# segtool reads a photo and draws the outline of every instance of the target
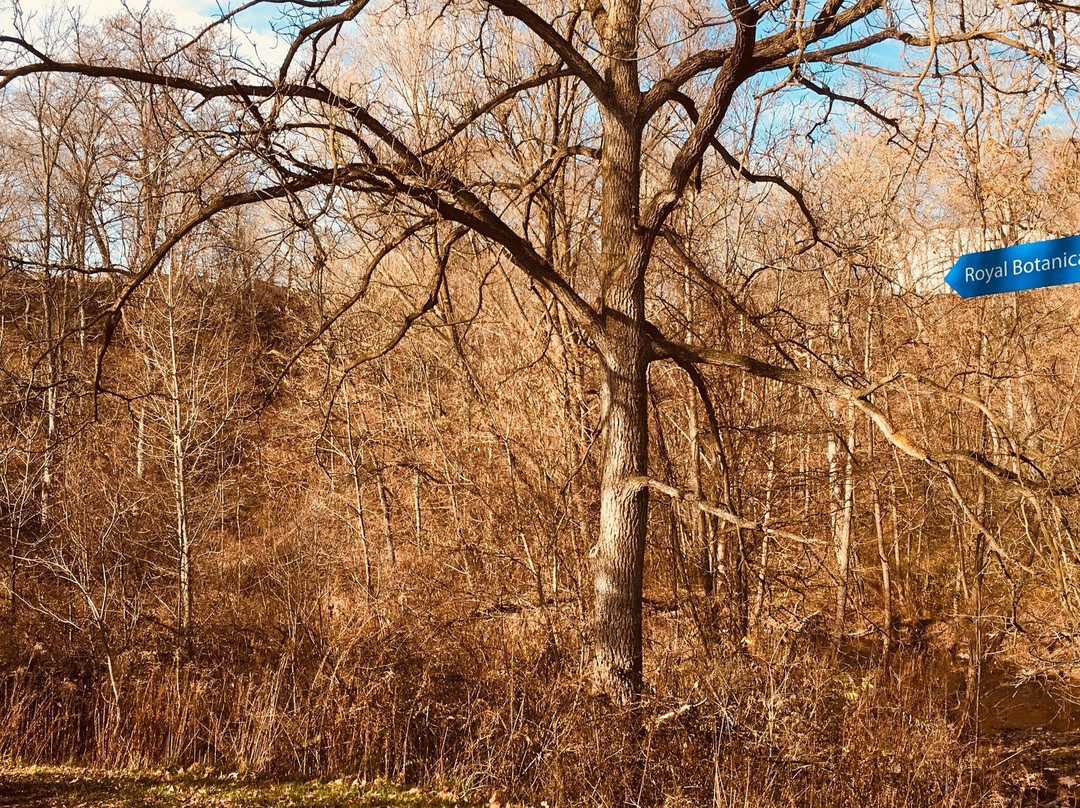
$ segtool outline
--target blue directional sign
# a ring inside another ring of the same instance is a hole
[[[1080,235],[1077,235],[963,255],[945,276],[946,283],[964,298],[997,293],[1030,289],[1080,282]]]

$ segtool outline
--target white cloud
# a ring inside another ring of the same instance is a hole
[[[16,10],[20,11],[23,18],[46,16],[57,11],[87,23],[93,23],[105,18],[130,11],[136,14],[148,9],[170,15],[178,28],[191,33],[199,32],[243,0],[216,2],[211,0],[93,0],[0,0],[0,31],[9,31],[13,29]],[[243,56],[270,64],[287,49],[288,42],[277,34],[272,20],[257,7],[238,16],[229,24]]]
[[[57,2],[53,0],[18,0],[17,5],[25,15],[44,15],[61,8],[67,14],[91,22],[123,12],[126,7],[134,11],[139,11],[146,7],[171,14],[176,20],[179,26],[187,30],[195,30],[207,24],[211,18],[207,12],[212,13],[213,9],[203,9],[205,4],[198,2],[180,4],[169,0],[150,0],[146,3],[126,3],[122,0],[75,0],[69,3]],[[16,3],[7,3],[13,12]]]

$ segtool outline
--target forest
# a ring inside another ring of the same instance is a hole
[[[206,769],[280,779],[338,777],[445,789],[464,798],[552,806],[1067,806],[1080,797],[1080,291],[1073,285],[961,299],[942,279],[962,254],[1080,233],[1080,142],[1076,123],[1079,8],[1054,0],[252,0],[183,26],[156,4],[95,18],[63,5],[11,4],[0,29],[0,760],[118,770]]]

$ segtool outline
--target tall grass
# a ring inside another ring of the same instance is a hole
[[[79,761],[113,768],[205,765],[285,777],[338,774],[412,782],[451,781],[479,792],[500,787],[519,799],[560,805],[875,806],[963,806],[980,804],[994,788],[949,718],[951,694],[933,659],[910,652],[898,654],[887,671],[875,663],[845,663],[819,647],[765,638],[753,655],[730,648],[708,656],[699,651],[673,661],[669,647],[653,659],[655,689],[635,712],[616,709],[591,693],[580,643],[568,632],[540,632],[492,619],[431,637],[405,624],[348,629],[318,653],[285,652],[259,663],[195,657],[181,666],[155,660],[122,660],[118,701],[98,664],[59,669],[35,663],[7,673],[0,684],[0,754],[30,762]]]

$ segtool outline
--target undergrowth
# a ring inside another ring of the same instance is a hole
[[[473,796],[503,789],[514,800],[555,805],[734,806],[962,806],[992,804],[999,786],[962,734],[955,716],[955,690],[932,655],[910,651],[897,653],[886,668],[877,660],[848,660],[818,642],[790,636],[760,638],[753,653],[720,640],[711,652],[664,641],[663,625],[654,626],[649,691],[637,710],[618,709],[592,693],[582,645],[550,619],[490,619],[421,636],[409,623],[378,621],[361,630],[347,627],[323,648],[241,660],[194,655],[181,664],[153,659],[113,660],[113,679],[100,660],[51,664],[40,658],[7,670],[1,684],[0,755],[31,763],[73,762],[111,769],[206,766],[244,776],[334,777],[412,785],[451,781]]]

